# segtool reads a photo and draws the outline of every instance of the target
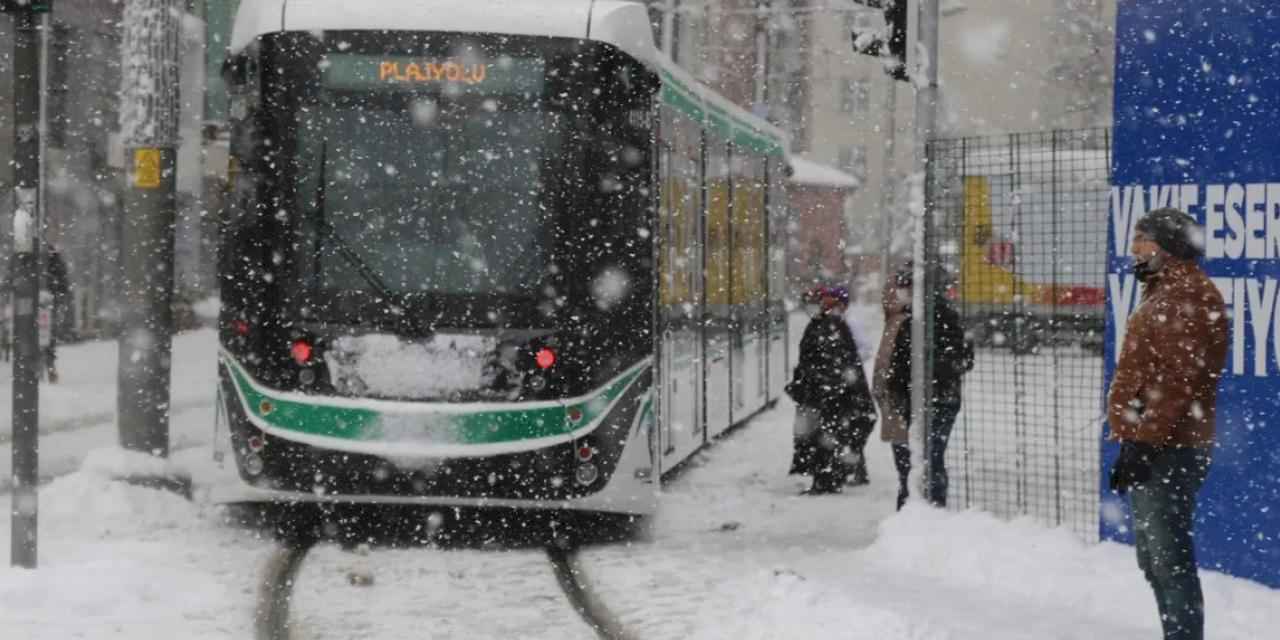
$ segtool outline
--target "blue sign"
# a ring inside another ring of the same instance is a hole
[[[1129,247],[1134,223],[1149,210],[1170,205],[1188,212],[1205,226],[1205,269],[1223,294],[1231,321],[1231,346],[1217,404],[1218,443],[1209,477],[1201,492],[1195,530],[1200,565],[1280,587],[1280,302],[1276,301],[1280,278],[1280,4],[1272,0],[1120,0],[1117,7],[1115,118],[1107,287],[1106,381],[1111,381],[1127,318],[1142,295],[1133,275]],[[1106,474],[1119,448],[1104,440],[1102,538],[1132,542],[1127,504],[1106,491]]]

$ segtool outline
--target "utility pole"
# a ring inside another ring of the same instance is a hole
[[[915,201],[923,203],[922,210],[913,212],[919,216],[914,227],[912,309],[911,335],[912,341],[912,409],[917,435],[922,441],[925,499],[932,501],[935,497],[929,482],[930,441],[928,431],[931,418],[931,407],[928,399],[931,394],[931,363],[927,360],[931,350],[927,341],[932,331],[934,271],[925,261],[930,256],[925,244],[931,240],[932,204],[927,201],[927,144],[935,132],[938,81],[938,51],[939,11],[938,0],[918,0],[917,55],[917,64],[914,82],[916,89],[915,114],[915,176],[912,187],[922,190]]]
[[[41,44],[44,34],[36,15],[50,11],[49,3],[26,0],[0,0],[0,10],[12,14],[14,27],[14,179],[13,256],[9,266],[12,290],[14,357],[12,391],[12,453],[13,483],[11,509],[11,565],[32,569],[37,566],[38,518],[38,390],[40,361],[37,313],[39,299],[40,203],[41,156],[40,149]]]
[[[770,95],[768,89],[770,56],[769,44],[770,46],[769,24],[771,12],[770,0],[756,0],[756,15],[754,35],[755,41],[755,70],[753,104],[752,110],[756,116],[768,120],[771,115],[769,105]]]
[[[886,121],[885,126],[885,137],[880,205],[881,213],[881,228],[882,254],[881,259],[882,287],[891,276],[892,242],[894,223],[893,208],[896,183],[896,131],[897,82],[891,79],[887,84],[884,109]]]
[[[177,0],[128,0],[123,19],[121,126],[129,167],[122,235],[123,246],[124,322],[119,340],[117,415],[121,446],[165,458],[169,452],[170,378],[173,324],[174,241],[176,218],[176,149],[178,137],[179,107],[181,10]]]

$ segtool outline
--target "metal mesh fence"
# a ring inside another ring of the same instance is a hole
[[[946,457],[950,478],[949,507],[978,508],[1004,517],[1029,516],[1049,525],[1067,527],[1088,541],[1097,539],[1105,297],[1106,219],[1109,194],[1110,130],[1088,129],[933,141],[929,147],[928,193],[934,216],[927,246],[930,262],[944,266],[943,286],[947,286],[976,348],[975,368],[965,376],[962,411],[954,427]]]

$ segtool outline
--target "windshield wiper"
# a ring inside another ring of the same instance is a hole
[[[388,302],[391,314],[398,317],[400,323],[416,334],[430,335],[430,331],[419,324],[418,318],[410,313],[406,305],[402,303],[403,295],[393,292],[382,279],[355,250],[338,234],[336,228],[327,220],[326,195],[327,173],[327,140],[322,142],[319,166],[319,177],[316,194],[316,205],[315,218],[323,239],[331,242],[341,257],[347,261],[372,288],[374,292]]]

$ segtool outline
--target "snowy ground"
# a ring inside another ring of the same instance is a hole
[[[45,478],[73,472],[90,451],[118,443],[118,435],[114,420],[116,400],[117,347],[114,341],[97,341],[63,346],[58,349],[59,382],[55,384],[40,383],[40,472]],[[171,379],[173,410],[171,421],[171,448],[176,450],[207,443],[213,423],[212,398],[216,374],[216,335],[213,329],[178,334],[175,338]],[[12,368],[6,363],[0,370],[0,447],[8,449],[12,431]],[[0,459],[0,491],[11,487],[11,458],[4,454]]]
[[[660,510],[644,536],[628,544],[591,547],[581,557],[587,580],[636,637],[652,638],[1042,638],[1063,639],[1157,637],[1156,610],[1128,546],[1081,543],[1071,532],[1022,521],[1006,522],[981,514],[944,512],[917,506],[893,514],[893,474],[886,446],[873,439],[869,448],[872,484],[838,496],[800,497],[801,480],[785,476],[793,408],[786,401],[706,452],[663,493]],[[221,509],[108,480],[123,465],[118,453],[96,451],[80,470],[51,481],[41,492],[41,565],[37,571],[0,568],[0,637],[40,640],[70,638],[238,638],[251,636],[259,580],[274,545],[250,532],[226,525]],[[589,638],[593,635],[565,603],[546,559],[538,550],[374,550],[363,556],[324,544],[309,554],[298,576],[293,611],[296,638]],[[1280,624],[1280,591],[1204,571],[1210,638],[1231,640],[1269,637]],[[189,336],[190,362],[206,362],[174,389],[204,401],[174,416],[174,432],[189,440],[174,455],[175,464],[194,465],[208,457],[214,345],[211,333]],[[87,449],[114,441],[114,427],[93,417],[103,406],[77,400],[85,419],[63,407],[68,424],[91,424],[42,439],[42,461],[61,460],[72,470]],[[66,359],[103,375],[97,387],[86,381],[87,397],[115,397],[106,371],[114,371],[113,349],[88,344]],[[352,570],[374,577],[371,586],[351,585]],[[0,550],[8,547],[9,527],[0,528]],[[9,511],[8,495],[0,497],[0,510]]]

